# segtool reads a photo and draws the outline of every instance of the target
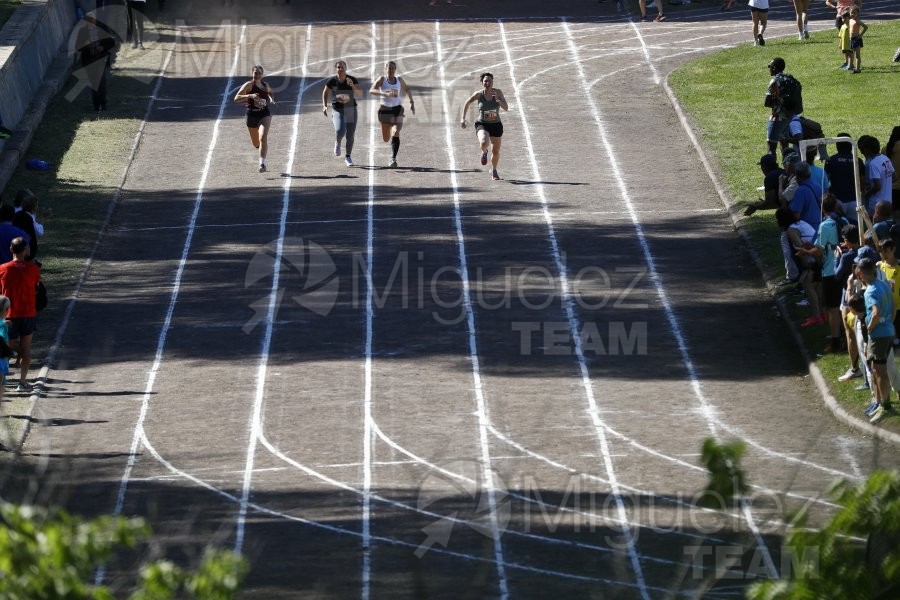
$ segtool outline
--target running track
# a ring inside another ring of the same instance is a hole
[[[748,38],[746,18],[697,10],[681,21],[642,26],[620,18],[364,21],[192,27],[171,48],[123,192],[68,321],[37,415],[47,425],[32,428],[16,478],[5,484],[92,514],[145,515],[170,556],[191,561],[210,542],[244,552],[253,564],[246,597],[398,598],[661,597],[696,595],[739,597],[750,579],[775,575],[786,565],[780,545],[789,509],[808,505],[816,521],[834,512],[823,492],[836,476],[859,480],[875,466],[897,467],[897,457],[837,425],[801,376],[805,371],[669,102],[662,81],[683,61]],[[417,115],[406,120],[398,170],[385,169],[389,148],[375,131],[372,100],[362,101],[353,170],[331,155],[333,130],[320,111],[322,81],[339,55],[367,85],[391,58],[416,93]],[[727,511],[705,511],[692,504],[706,482],[698,451],[706,437],[746,440],[752,498]],[[458,128],[458,109],[486,69],[510,100],[498,183],[479,164],[474,132]],[[269,173],[258,174],[234,91],[257,61],[265,65],[279,103],[270,140]],[[123,561],[98,574],[103,581],[126,582],[131,566]],[[791,34],[792,22],[771,21],[768,36]]]

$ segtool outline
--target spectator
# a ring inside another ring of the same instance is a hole
[[[805,327],[824,322],[825,318],[822,314],[816,262],[814,257],[804,250],[813,247],[816,231],[807,223],[799,219],[787,208],[778,208],[775,213],[776,220],[782,231],[782,248],[785,253],[786,269],[788,261],[794,262],[798,280],[804,292],[812,315],[801,325]]]
[[[818,257],[821,263],[822,302],[824,306],[826,319],[821,317],[809,319],[802,326],[809,326],[827,320],[830,331],[828,352],[838,352],[840,348],[840,326],[841,283],[835,278],[835,254],[840,251],[840,228],[835,216],[836,202],[833,196],[829,196],[824,199],[823,207],[825,214],[825,219],[820,223],[817,234],[815,244],[812,248],[799,248],[798,254]]]
[[[764,105],[772,110],[767,125],[767,141],[770,154],[775,154],[779,143],[785,148],[786,144],[782,140],[788,129],[788,122],[784,107],[784,99],[782,94],[783,74],[786,65],[784,59],[780,57],[775,57],[767,64],[771,77],[764,99]]]
[[[823,195],[822,190],[818,183],[811,179],[811,173],[809,165],[804,162],[798,162],[794,168],[797,182],[797,188],[788,206],[796,217],[809,223],[814,229],[818,229],[819,225],[822,221],[820,200]]]
[[[94,111],[105,111],[107,107],[108,91],[108,81],[112,63],[112,53],[116,45],[115,39],[106,29],[99,24],[93,12],[84,16],[85,25],[78,32],[76,46],[79,51],[81,65],[92,92],[92,103]]]
[[[44,227],[37,219],[38,201],[37,197],[33,195],[25,198],[22,202],[21,210],[16,213],[12,220],[12,224],[26,232],[29,247],[28,260],[36,260],[38,252],[38,245],[37,238],[43,236],[44,232]]]
[[[783,204],[789,204],[792,200],[798,186],[795,170],[797,164],[800,162],[799,155],[793,152],[789,152],[784,155],[783,162],[785,174],[779,178],[779,198]]]
[[[888,141],[882,153],[888,157],[893,165],[900,165],[900,126],[893,127]],[[895,172],[892,185],[892,204],[894,208],[894,212],[900,212],[900,179]]]
[[[861,6],[859,0],[825,0],[825,4],[836,11],[835,28],[840,29],[843,23],[841,15],[845,10],[849,11],[849,9],[855,6],[857,7]]]
[[[748,205],[744,212],[745,217],[754,214],[757,210],[770,209],[776,209],[782,205],[779,195],[779,181],[781,176],[785,175],[785,171],[779,167],[775,156],[771,154],[765,154],[760,159],[759,164],[764,176],[763,186],[764,192],[764,198],[758,198],[758,202]]]
[[[30,238],[25,231],[11,223],[16,213],[14,208],[10,205],[2,204],[0,207],[0,264],[11,261],[13,257],[9,249],[12,240],[17,237],[22,237],[28,243]]]
[[[127,0],[128,31],[130,32],[132,41],[132,48],[137,48],[144,49],[143,41],[144,29],[144,23],[146,7],[146,0]]]
[[[887,375],[886,362],[891,349],[895,331],[891,317],[894,313],[892,291],[887,283],[877,278],[877,267],[870,259],[864,259],[859,262],[859,273],[866,287],[864,294],[866,313],[866,329],[869,337],[865,354],[873,376],[872,387],[877,407],[872,413],[869,423],[876,424],[894,412],[890,403],[891,390]]]
[[[859,232],[857,226],[851,224],[843,227],[842,232],[841,254],[835,269],[835,278],[842,287],[841,303],[840,310],[843,323],[850,366],[844,374],[838,377],[838,381],[845,382],[857,378],[864,377],[864,369],[860,369],[859,354],[860,349],[857,343],[855,332],[855,318],[848,304],[850,296],[861,291],[853,274],[855,261],[858,255],[859,241]]]
[[[869,215],[874,214],[875,207],[880,200],[892,202],[892,188],[893,180],[896,175],[894,167],[889,158],[879,152],[880,146],[878,140],[872,136],[864,135],[859,138],[857,145],[866,160],[866,174],[868,182],[868,189],[863,195]]]
[[[10,345],[19,353],[20,376],[17,391],[23,392],[32,390],[27,378],[31,360],[31,344],[37,321],[36,294],[40,278],[40,270],[37,265],[26,260],[28,245],[23,238],[16,238],[12,241],[10,249],[14,257],[12,261],[0,265],[0,293],[10,298],[11,306],[8,317]]]
[[[886,201],[881,201],[877,203],[873,217],[873,228],[878,238],[879,244],[891,237],[891,229],[894,224],[892,213],[892,207],[890,203]]]
[[[851,142],[836,142],[836,154],[828,158],[824,164],[824,171],[829,177],[831,193],[835,195],[843,207],[843,213],[853,223],[856,219],[856,205],[857,197],[853,161],[857,161],[857,167],[861,177],[865,172],[865,166],[863,161],[853,155],[853,147]],[[837,137],[851,137],[846,133],[839,133]]]
[[[897,262],[895,253],[896,249],[894,242],[890,239],[884,239],[879,244],[879,250],[880,260],[877,265],[883,274],[884,280],[890,285],[893,292],[892,298],[893,298],[894,313],[891,317],[896,330],[898,326],[898,311],[900,311],[900,270],[897,269]],[[895,336],[892,345],[896,346],[899,342]]]

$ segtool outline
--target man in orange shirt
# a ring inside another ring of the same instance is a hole
[[[28,244],[21,236],[12,240],[10,247],[14,259],[0,266],[0,293],[10,298],[11,306],[7,318],[9,329],[10,346],[18,351],[20,359],[20,376],[17,391],[24,392],[30,391],[31,387],[26,380],[31,360],[31,343],[37,320],[36,292],[40,277],[40,269],[33,262],[25,260],[28,250]]]

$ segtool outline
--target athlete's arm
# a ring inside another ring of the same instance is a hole
[[[409,99],[411,112],[415,115],[415,105],[410,88],[408,87],[406,83],[402,78],[398,78],[401,86],[401,90],[406,94]]]
[[[381,76],[374,82],[369,91],[372,94],[377,95],[384,96],[384,94],[381,90],[381,86],[385,78]]]
[[[242,102],[247,100],[251,96],[247,93],[253,82],[247,82],[241,86],[234,98],[234,102]]]
[[[461,113],[461,125],[464,129],[466,126],[466,116],[469,106],[476,100],[478,96],[481,92],[480,91],[473,93],[463,106]]]
[[[508,111],[508,104],[501,90],[494,87],[494,92],[496,92],[496,98],[500,106],[503,110]]]
[[[327,110],[328,106],[327,99],[328,101],[329,87],[327,83],[326,83],[322,91],[322,102],[323,114],[327,115]]]
[[[355,77],[349,75],[346,77],[346,81],[353,91],[356,98],[362,98],[362,90],[358,86],[358,82]]]
[[[275,104],[275,101],[271,86],[267,83],[265,84],[266,86],[267,92],[269,96],[269,103],[271,104]]]

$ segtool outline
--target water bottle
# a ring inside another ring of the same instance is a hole
[[[47,170],[52,166],[48,162],[38,159],[31,159],[26,162],[26,168],[30,170]]]

